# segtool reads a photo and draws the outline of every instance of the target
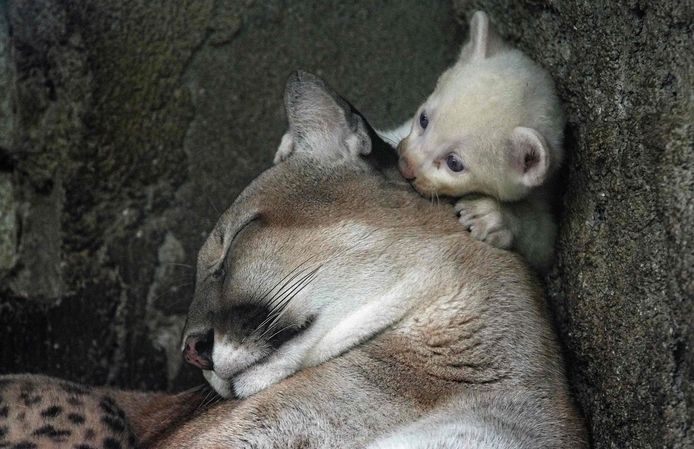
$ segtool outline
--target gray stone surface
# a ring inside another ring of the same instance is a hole
[[[14,104],[14,68],[11,48],[9,24],[5,13],[0,14],[0,149],[6,151],[12,144],[11,140],[14,121],[14,116],[13,112]],[[3,0],[0,4],[0,11],[6,11],[6,6]]]
[[[548,280],[549,299],[565,344],[572,382],[589,424],[594,448],[694,448],[693,418],[694,318],[694,111],[694,3],[685,1],[649,2],[612,0],[587,2],[479,0],[454,2],[458,16],[463,23],[475,8],[487,10],[502,34],[551,70],[568,113],[567,168],[562,176],[561,222],[557,266]]]
[[[14,190],[10,175],[0,172],[0,278],[7,274],[14,266],[16,261],[17,239],[16,204],[14,197]]]
[[[16,261],[17,241],[17,227],[16,212],[17,206],[10,168],[5,160],[8,149],[12,144],[11,140],[14,123],[13,105],[14,87],[14,81],[13,60],[11,52],[10,31],[6,15],[1,13],[4,9],[4,5],[0,2],[0,281],[14,266]]]
[[[37,371],[88,382],[151,388],[177,388],[202,381],[193,370],[181,367],[177,338],[192,292],[195,252],[219,213],[254,176],[268,166],[285,125],[280,97],[288,72],[300,67],[322,75],[379,126],[392,124],[409,115],[432,88],[436,77],[455,56],[474,8],[487,10],[502,35],[547,67],[555,78],[568,115],[566,170],[562,173],[561,228],[556,268],[546,280],[549,301],[565,344],[572,384],[590,427],[595,448],[694,448],[692,429],[694,321],[693,177],[694,7],[687,1],[644,2],[635,0],[582,2],[489,0],[349,2],[300,1],[137,0],[17,0],[0,2],[0,177],[1,213],[16,222],[0,225],[0,372]]]

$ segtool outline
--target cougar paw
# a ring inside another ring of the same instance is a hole
[[[459,221],[471,234],[476,239],[484,242],[501,249],[510,249],[513,242],[513,235],[505,221],[501,208],[501,204],[496,199],[485,197],[480,198],[468,199],[462,199],[457,202],[455,206],[455,210],[459,217]]]

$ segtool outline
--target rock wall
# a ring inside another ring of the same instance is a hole
[[[692,424],[694,393],[694,183],[694,3],[685,1],[599,1],[587,2],[482,0],[454,2],[456,14],[463,23],[475,8],[487,10],[501,34],[548,68],[554,77],[568,115],[567,168],[562,176],[561,226],[556,267],[547,280],[548,294],[566,350],[572,384],[590,426],[594,448],[694,448]]]
[[[0,372],[40,371],[84,382],[146,388],[177,388],[202,381],[193,371],[181,367],[177,340],[192,291],[194,256],[208,229],[245,184],[268,165],[285,126],[281,98],[285,75],[299,67],[321,74],[382,127],[408,116],[432,88],[436,77],[454,57],[467,31],[467,21],[474,9],[486,9],[501,34],[547,67],[555,78],[569,118],[567,141],[568,164],[562,176],[561,229],[556,267],[547,279],[548,298],[564,341],[572,385],[589,424],[594,448],[693,448],[694,249],[693,245],[694,87],[694,7],[687,0],[655,2],[633,0],[580,2],[491,0],[349,2],[217,0],[0,1]]]

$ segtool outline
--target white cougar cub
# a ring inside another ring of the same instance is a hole
[[[563,152],[562,144],[565,121],[551,76],[522,52],[507,45],[494,31],[486,14],[478,10],[473,16],[470,26],[470,41],[463,47],[457,62],[440,76],[434,91],[418,110],[413,119],[394,130],[381,132],[380,136],[398,148],[400,171],[422,195],[433,198],[439,195],[462,197],[455,206],[462,224],[467,227],[475,238],[504,249],[514,249],[525,257],[535,268],[544,271],[551,265],[556,228],[550,208],[546,187],[562,162]]]

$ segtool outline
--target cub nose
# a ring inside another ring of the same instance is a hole
[[[214,338],[213,330],[210,331],[204,334],[197,334],[189,335],[186,339],[183,354],[186,362],[204,370],[213,370],[212,353]]]
[[[403,177],[409,181],[413,181],[416,177],[409,161],[405,156],[401,156],[399,160],[399,169]]]

